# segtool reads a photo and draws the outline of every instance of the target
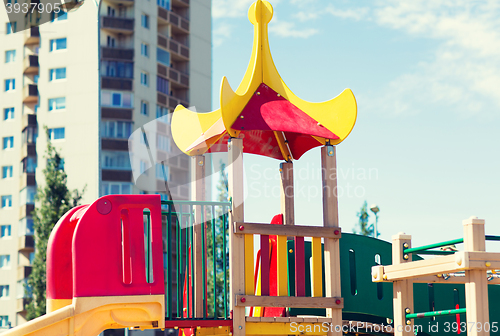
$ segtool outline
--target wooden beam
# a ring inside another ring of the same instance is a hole
[[[261,224],[251,223],[237,222],[233,224],[233,232],[236,234],[253,234],[274,235],[293,236],[306,237],[329,238],[337,239],[341,238],[341,228],[335,226],[333,227],[297,226],[299,225],[289,226],[279,225]]]
[[[465,284],[465,292],[467,312],[466,313],[467,322],[473,322],[476,324],[467,330],[469,336],[489,336],[489,332],[490,328],[486,331],[485,325],[489,325],[488,285],[486,275],[486,271],[477,269],[464,272],[470,281]],[[483,219],[471,218],[463,221],[464,231],[464,247],[465,251],[478,252],[485,252],[485,232],[484,228],[485,222]],[[484,267],[485,261],[482,262]]]
[[[413,282],[410,280],[393,281],[393,296],[394,318],[394,336],[413,336],[413,332],[404,327],[409,324],[409,325],[413,326],[413,320],[406,320],[406,310],[412,313],[414,312],[413,299]],[[411,255],[405,255],[402,250],[406,248],[411,248],[411,235],[399,234],[392,237],[392,261],[393,265],[387,267],[395,267],[408,266],[417,262],[411,262]],[[389,276],[389,274],[384,274],[384,276]]]
[[[323,224],[324,228],[333,228],[334,232],[339,226],[338,204],[337,181],[336,147],[328,145],[321,148],[322,195],[323,207]],[[339,240],[332,237],[326,237],[324,241],[325,288],[325,294],[326,298],[341,297],[340,255],[339,248]],[[333,308],[336,306],[331,306],[326,309],[326,317],[331,318],[333,325],[341,325],[342,321],[342,310]],[[333,330],[329,330],[327,335],[332,336],[342,336],[342,330]]]
[[[202,225],[201,216],[202,206],[198,205],[194,205],[195,217],[195,221],[193,229],[193,245],[192,249],[194,256],[194,274],[192,274],[195,283],[194,292],[195,304],[194,313],[194,317],[199,318],[203,318],[203,309],[204,305],[203,298],[203,269],[202,265],[204,257],[202,253],[202,241],[205,237],[202,237]],[[205,156],[199,155],[192,158],[192,185],[192,199],[196,201],[205,201]]]
[[[343,308],[343,299],[339,297],[334,298],[320,297],[313,298],[311,297],[295,297],[273,296],[264,296],[242,295],[236,295],[236,306],[241,307],[250,307],[254,306],[269,307],[281,307],[304,308],[329,308],[333,307],[338,308]]]
[[[283,225],[295,225],[294,210],[294,193],[293,162],[285,162],[280,164],[281,189],[281,212],[283,215]]]
[[[245,280],[244,276],[245,272],[244,257],[245,240],[243,235],[237,235],[230,231],[229,237],[230,287],[230,308],[233,313],[233,335],[242,336],[246,334],[245,329],[245,307],[236,306],[236,295],[245,294]],[[230,225],[235,222],[244,222],[244,209],[243,170],[243,139],[231,138],[228,144],[228,191],[232,204],[230,216]]]

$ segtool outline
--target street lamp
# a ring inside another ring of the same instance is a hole
[[[375,215],[374,235],[375,238],[378,238],[378,212],[380,211],[379,207],[375,204],[373,204],[370,208],[370,209]]]

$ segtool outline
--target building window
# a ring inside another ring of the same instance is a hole
[[[144,116],[148,116],[149,114],[149,106],[148,102],[144,101],[141,101],[141,114],[146,115]]]
[[[131,168],[129,156],[127,152],[109,152],[105,151],[102,153],[103,157],[103,168],[108,169],[130,170]]]
[[[142,27],[149,29],[150,28],[149,17],[148,15],[144,14],[142,14],[141,19],[141,23]]]
[[[49,81],[64,79],[66,78],[66,68],[56,68],[54,69],[50,69],[49,72]]]
[[[157,179],[165,181],[169,181],[169,167],[160,163],[157,163],[155,168],[156,174],[155,174]]]
[[[110,6],[108,6],[107,9],[107,15],[111,17],[114,17],[115,15],[115,9]]]
[[[35,200],[36,191],[36,187],[30,186],[23,188],[20,192],[20,201],[19,199],[20,206],[27,204],[34,204]]]
[[[164,50],[161,48],[157,47],[157,62],[158,62],[169,67],[170,65],[170,54],[169,52]]]
[[[102,185],[102,195],[119,194],[131,194],[132,190],[132,184],[130,183],[113,183],[103,182]]]
[[[65,38],[61,38],[57,39],[54,39],[50,40],[50,51],[53,52],[51,51],[63,50],[67,48],[67,39]]]
[[[19,221],[18,236],[29,235],[33,235],[34,233],[34,227],[32,218],[26,217]]]
[[[158,149],[163,151],[168,152],[171,150],[170,141],[170,139],[166,136],[157,134],[157,145]]]
[[[156,118],[160,119],[158,120],[165,123],[170,124],[170,114],[168,108],[164,107],[160,105],[157,105],[156,110]]]
[[[159,76],[157,76],[157,91],[163,93],[167,95],[169,94],[169,81]]]
[[[35,254],[36,253],[32,252],[29,254],[29,261],[30,265],[33,265]]]
[[[115,38],[112,37],[108,35],[107,38],[107,46],[113,48],[115,47],[116,42]]]
[[[4,195],[6,196],[1,196],[1,208],[11,208],[12,206],[12,196],[10,195]]]
[[[103,106],[120,107],[129,108],[133,107],[132,105],[133,97],[131,93],[125,93],[105,91],[102,91],[101,96],[101,105]]]
[[[8,316],[6,315],[0,315],[0,327],[2,327],[6,328],[10,327],[9,320],[8,321]]]
[[[171,10],[170,4],[170,0],[157,0],[157,5],[168,10]]]
[[[147,176],[147,170],[149,167],[149,163],[143,160],[140,160],[140,174],[146,174]]]
[[[11,237],[11,225],[1,225],[0,228],[0,238],[4,238]]]
[[[108,138],[112,138],[127,139],[131,136],[132,132],[132,122],[114,121],[105,121],[103,127],[103,137]]]
[[[50,140],[61,140],[65,138],[65,128],[53,128],[48,130],[48,136]]]
[[[133,78],[133,62],[123,62],[107,61],[103,61],[102,64],[102,71],[101,71],[103,76],[112,77]]]
[[[12,178],[13,176],[13,166],[3,166],[2,169],[2,177],[3,179]]]
[[[14,114],[15,110],[14,107],[10,107],[12,108],[5,108],[4,111],[4,120],[13,120],[14,118]]]
[[[15,79],[6,79],[5,82],[5,91],[11,91],[15,90]]]
[[[67,13],[63,10],[62,9],[57,13],[54,11],[51,12],[51,20],[52,22],[56,21],[60,21],[68,19],[67,18]]]
[[[0,299],[8,299],[9,297],[9,285],[0,285]]]
[[[7,50],[5,53],[5,63],[15,62],[16,52],[16,50]]]
[[[4,150],[13,149],[14,145],[14,137],[12,136],[8,137],[4,137],[3,140],[3,148]]]
[[[6,25],[6,34],[8,35],[16,32],[17,30],[17,22],[13,22],[13,23],[8,22]]]
[[[37,162],[36,157],[25,157],[21,162],[21,174],[26,173],[35,173],[35,171],[37,167]]]
[[[141,84],[147,87],[148,85],[149,87],[149,74],[145,72],[141,72]]]
[[[10,255],[0,255],[0,269],[10,268]]]
[[[141,43],[141,55],[147,57],[149,57],[149,45],[145,43]]]
[[[66,101],[65,97],[60,97],[58,98],[52,98],[48,100],[48,111],[58,110],[65,109],[66,105]]]

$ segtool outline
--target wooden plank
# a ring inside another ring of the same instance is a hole
[[[270,270],[270,258],[269,235],[261,235],[260,239],[261,241],[261,295],[268,296],[270,292],[269,293],[270,280],[269,276]]]
[[[250,234],[244,236],[245,246],[245,262],[244,260],[245,266],[245,294],[254,294],[255,287],[254,278],[254,236]]]
[[[233,335],[238,336],[242,336],[246,334],[245,329],[245,308],[236,305],[236,299],[237,295],[245,293],[245,283],[244,274],[245,270],[244,259],[244,236],[235,234],[230,231],[229,238],[229,242],[230,297],[230,308],[233,312]],[[243,139],[231,138],[228,144],[228,192],[229,196],[232,200],[232,206],[230,216],[230,224],[237,222],[244,222],[244,201],[243,178]]]
[[[259,322],[261,321],[261,317],[257,317],[247,316],[246,318],[246,322]]]
[[[466,320],[476,324],[468,329],[466,333],[470,336],[489,336],[489,332],[490,328],[484,328],[485,325],[489,325],[488,285],[486,275],[486,270],[477,269],[464,272],[470,281],[465,284],[465,289],[466,305],[467,309],[466,314]],[[485,242],[485,232],[484,228],[485,222],[483,219],[471,218],[463,221],[464,231],[464,248],[470,260],[475,253],[476,259],[481,259],[488,255],[484,252],[486,247]],[[481,266],[486,267],[484,259],[478,262]]]
[[[255,234],[276,235],[293,236],[308,237],[331,238],[337,239],[341,238],[341,228],[336,226],[330,227],[323,227],[299,225],[290,226],[262,224],[258,223],[250,223],[238,222],[233,224],[233,232],[236,234]]]
[[[407,325],[406,312],[406,308],[412,313],[414,312],[413,299],[413,282],[410,280],[393,281],[393,300],[394,322],[394,332],[395,336],[413,336],[413,328],[403,328]],[[395,267],[410,266],[419,262],[411,262],[411,255],[405,259],[403,251],[404,248],[411,248],[411,235],[400,234],[392,237],[392,260],[393,266],[387,266],[390,267]],[[410,325],[413,325],[413,321],[409,319]],[[398,326],[404,326],[399,329]],[[413,266],[416,268],[419,266]]]
[[[275,322],[275,317],[261,317],[261,322]]]
[[[281,307],[304,308],[321,308],[334,307],[339,309],[343,307],[343,298],[309,297],[291,297],[269,296],[236,295],[236,305],[246,307],[252,306],[273,307]]]
[[[323,225],[325,229],[339,227],[337,183],[336,147],[332,146],[322,146],[321,151],[322,192],[323,220]],[[340,263],[339,239],[330,239],[336,237],[325,237],[324,241],[325,273],[325,297],[341,297]],[[332,325],[341,325],[342,321],[342,311],[339,309],[327,308],[326,313],[327,317],[332,319]],[[333,335],[342,336],[342,330],[329,330],[328,335]]]
[[[281,190],[281,212],[283,215],[283,225],[295,225],[294,214],[294,192],[293,169],[293,162],[285,162],[280,164]]]
[[[304,237],[295,237],[294,245],[295,251],[295,284],[296,296],[300,297],[301,296],[305,296],[305,256]]]
[[[410,263],[396,264],[384,266],[384,275],[387,276],[387,280],[396,280],[409,279],[415,277],[437,274],[448,273],[464,270],[463,264],[459,266],[456,261],[457,255],[462,255],[464,254],[459,252],[454,255],[436,257],[433,259],[414,261]]]
[[[311,292],[312,297],[323,297],[322,275],[322,253],[321,249],[322,245],[321,242],[321,238],[312,238],[311,251],[311,284],[312,294]]]
[[[290,317],[289,316],[290,322],[295,322],[299,323],[304,321],[304,319],[299,317]]]
[[[288,296],[288,259],[287,240],[287,236],[277,236],[277,296]]]
[[[203,318],[203,308],[204,304],[203,299],[203,273],[202,234],[202,229],[201,216],[202,206],[198,205],[194,206],[195,216],[195,221],[193,229],[193,235],[194,271],[194,280],[195,284],[194,291],[195,307],[194,316],[197,318]],[[194,181],[191,192],[193,200],[198,201],[205,201],[205,156],[201,155],[192,157],[192,181]]]
[[[275,317],[275,322],[280,323],[289,323],[290,321],[290,317]]]

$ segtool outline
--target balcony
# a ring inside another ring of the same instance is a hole
[[[29,277],[32,271],[32,267],[30,266],[20,266],[19,268],[18,266],[17,277],[17,281],[19,281],[25,279]]]
[[[34,251],[34,240],[33,236],[23,236],[19,237],[19,246],[18,250],[21,251],[26,252],[30,252]]]
[[[34,114],[24,114],[22,117],[22,127],[20,127],[24,130],[27,127],[31,126],[32,127],[36,127],[37,125],[37,116]]]
[[[119,90],[132,91],[133,87],[133,80],[129,78],[124,78],[106,77],[102,77],[101,82],[101,88],[104,89]]]
[[[168,79],[171,85],[175,90],[175,88],[188,89],[189,87],[189,76],[173,68],[164,66],[165,65],[158,64],[157,69],[158,75],[160,75]]]
[[[103,59],[114,60],[118,60],[133,61],[134,57],[134,50],[132,49],[111,48],[107,47],[102,47],[101,50],[101,58]]]
[[[132,18],[111,17],[107,16],[102,16],[101,19],[102,24],[102,28],[112,32],[119,33],[126,35],[130,35],[133,34],[134,28],[134,19]]]
[[[35,209],[34,204],[25,204],[20,207],[20,212],[19,219],[32,216],[32,213],[34,210]]]
[[[38,92],[37,85],[35,84],[27,84],[23,89],[23,103],[35,103],[35,105],[38,101]]]
[[[20,177],[20,190],[21,190],[28,186],[36,186],[36,182],[35,173],[22,173]]]
[[[134,4],[134,0],[107,0],[107,2],[119,5],[126,6],[133,6]]]
[[[29,299],[27,298],[18,298],[17,300],[17,304],[16,311],[17,313],[21,313],[26,311],[26,306],[29,302]]]
[[[188,47],[176,41],[161,34],[158,34],[157,43],[160,46],[166,49],[170,52],[172,59],[178,61],[189,61],[190,51]]]
[[[61,7],[65,9],[66,11],[75,10],[81,6],[84,2],[84,0],[61,0]]]
[[[101,110],[101,118],[106,119],[111,119],[128,120],[132,120],[133,113],[133,109],[119,108],[112,108],[102,107]]]
[[[24,44],[26,45],[35,44],[39,44],[40,40],[39,28],[38,26],[34,26],[29,29],[26,29],[24,34]]]
[[[23,145],[21,149],[21,157],[24,158],[29,156],[36,157],[37,154],[36,149],[36,144],[34,143],[26,143],[28,144],[23,144]]]
[[[172,0],[172,5],[178,7],[189,7],[190,3],[190,1],[188,0]]]
[[[127,170],[118,170],[102,169],[102,181],[121,182],[131,182],[132,180],[132,172]]]
[[[117,139],[102,139],[101,142],[101,146],[102,150],[111,150],[124,151],[128,151],[128,139],[123,140]]]
[[[157,92],[157,101],[158,103],[167,107],[171,109],[176,109],[177,105],[182,104],[185,108],[189,107],[189,102],[164,94],[160,92]]]
[[[23,66],[24,74],[38,74],[39,70],[38,55],[29,55],[25,57]]]
[[[183,18],[177,14],[165,9],[161,7],[158,7],[158,22],[161,24],[170,24],[174,33],[181,34],[189,34],[189,22],[187,19]]]

